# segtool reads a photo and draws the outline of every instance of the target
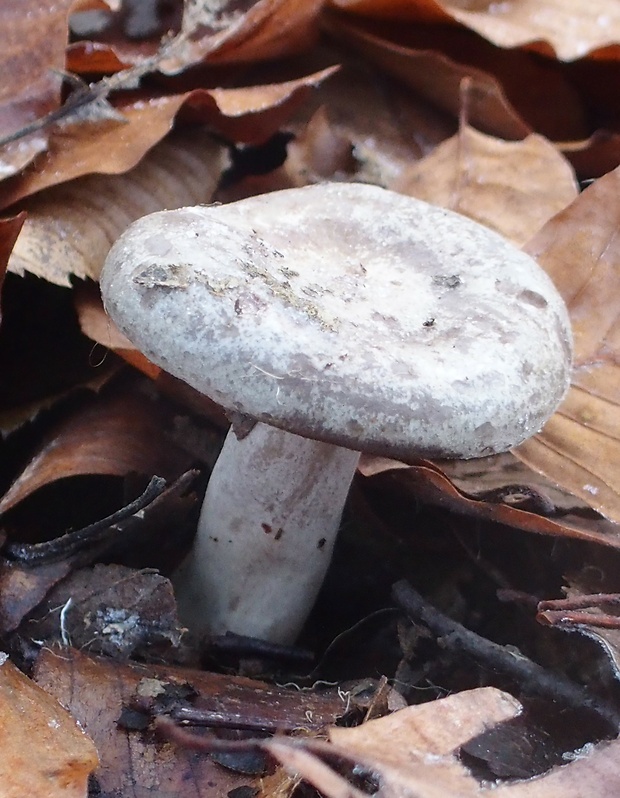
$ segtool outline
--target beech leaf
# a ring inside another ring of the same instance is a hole
[[[542,136],[531,134],[522,141],[512,142],[501,140],[481,133],[466,125],[454,136],[440,144],[431,154],[407,169],[399,180],[390,188],[463,214],[499,232],[519,245],[525,244],[543,224],[572,201],[578,195],[578,188],[570,165],[552,144]]]
[[[140,216],[162,209],[209,202],[227,161],[225,148],[203,131],[177,136],[160,143],[135,168],[123,175],[91,175],[48,189],[22,204],[28,211],[28,217],[9,259],[9,271],[22,275],[29,272],[58,285],[71,286],[71,276],[97,280],[109,248],[128,225]]]
[[[560,60],[569,61],[581,58],[596,50],[605,49],[617,59],[620,50],[620,8],[615,0],[573,0],[569,4],[562,0],[505,0],[498,2],[464,3],[460,0],[412,0],[408,3],[401,0],[331,0],[335,5],[355,13],[421,22],[447,23],[455,20],[500,47],[512,48],[526,45],[548,55],[556,55]]]
[[[56,700],[24,675],[2,654],[0,668],[0,738],[2,746],[0,761],[0,790],[3,796],[44,796],[48,798],[85,798],[88,792],[87,781],[89,773],[97,767],[98,759],[94,745],[69,714]]]
[[[515,454],[529,466],[542,472],[613,521],[620,522],[620,475],[617,465],[620,459],[620,217],[620,168],[601,178],[544,226],[524,248],[550,273],[568,306],[574,331],[575,355],[571,388],[564,402],[539,434],[514,450]]]

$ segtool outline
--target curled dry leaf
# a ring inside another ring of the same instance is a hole
[[[519,703],[511,696],[493,687],[485,687],[456,694],[430,703],[408,707],[379,719],[373,720],[354,728],[331,728],[328,736],[333,744],[355,756],[379,756],[383,762],[402,767],[413,760],[430,755],[439,756],[448,756],[467,741],[481,733],[489,726],[517,716],[522,711]]]
[[[230,25],[220,32],[198,38],[192,36],[181,56],[173,57],[162,66],[165,71],[176,72],[205,60],[209,63],[244,63],[290,56],[308,49],[316,40],[318,15],[325,0],[259,0],[249,5],[249,9],[241,16],[234,16]],[[208,3],[188,3],[184,28],[212,23],[213,11]],[[201,15],[208,14],[207,19],[201,19]]]
[[[605,56],[619,57],[620,48],[610,46],[620,44],[620,10],[615,0],[573,0],[570,4],[560,0],[510,0],[502,2],[483,2],[473,9],[458,0],[414,0],[407,2],[400,0],[331,0],[338,7],[361,14],[419,22],[447,23],[457,21],[500,47],[512,48],[526,45],[548,55],[556,54],[559,59],[567,61],[581,58],[596,50],[605,49]]]
[[[28,217],[9,259],[9,270],[21,275],[29,272],[58,285],[70,286],[72,276],[97,280],[107,252],[116,239],[131,222],[148,213],[167,208],[206,203],[210,201],[227,162],[226,149],[202,130],[174,136],[160,143],[134,169],[123,175],[90,175],[50,189],[24,203]]]
[[[423,46],[418,48],[397,44],[349,20],[327,15],[324,25],[330,33],[345,44],[353,47],[387,73],[398,79],[437,107],[457,117],[461,106],[461,82],[466,76],[472,80],[469,104],[469,119],[475,127],[508,139],[522,138],[530,132],[530,128],[511,105],[498,81],[493,76],[473,67],[458,63],[439,52]]]
[[[280,128],[312,89],[333,74],[337,67],[331,67],[302,78],[281,83],[233,89],[199,89],[181,94],[140,99],[117,106],[123,120],[105,120],[90,124],[79,120],[54,130],[45,160],[36,170],[28,171],[14,181],[0,185],[0,207],[5,207],[45,188],[92,173],[119,174],[131,169],[172,129],[177,113],[183,110],[197,122],[203,123],[230,140],[254,143],[264,141]]]
[[[421,461],[413,467],[391,459],[361,455],[359,470],[364,476],[381,479],[381,474],[390,472],[390,482],[396,481],[402,490],[409,493],[418,501],[439,506],[457,513],[501,523],[516,529],[558,537],[567,537],[599,543],[620,548],[620,529],[617,524],[603,519],[585,517],[578,512],[546,517],[536,510],[532,511],[512,506],[501,501],[490,501],[469,495],[461,490],[442,471],[440,467],[429,461]],[[554,479],[548,471],[544,471],[550,479]]]
[[[544,226],[525,248],[550,274],[568,306],[574,331],[575,355],[571,388],[564,402],[539,434],[513,451],[518,458],[569,490],[588,504],[615,522],[620,522],[620,476],[617,465],[620,459],[620,240],[617,221],[620,217],[620,169],[616,169],[599,180]]]
[[[173,478],[189,467],[191,457],[165,439],[165,430],[168,419],[163,409],[136,390],[126,390],[103,394],[59,424],[48,435],[25,468],[0,500],[0,513],[4,513],[43,486],[67,477],[92,474],[120,476],[136,473],[148,475],[157,474],[166,478]]]
[[[505,139],[521,139],[534,129],[552,140],[583,139],[590,132],[584,103],[578,92],[555,62],[545,61],[527,52],[516,50],[501,50],[468,31],[454,26],[439,26],[396,24],[387,25],[377,20],[367,22],[359,18],[333,12],[326,15],[324,24],[328,31],[440,108],[457,117],[464,108],[468,122],[478,129]],[[464,92],[463,78],[467,78],[468,90]]]
[[[487,687],[460,693],[420,706],[411,706],[353,729],[331,729],[329,735],[332,743],[331,754],[365,770],[380,787],[381,794],[395,798],[414,795],[420,798],[438,798],[442,796],[473,796],[478,794],[478,783],[457,758],[458,748],[487,728],[520,714],[520,705],[513,697],[494,688]],[[346,779],[327,766],[321,755],[330,756],[330,746],[308,744],[307,749],[275,740],[268,749],[289,770],[302,776],[328,798],[360,797],[366,794],[349,786]]]
[[[2,794],[8,798],[12,796],[45,796],[49,798],[86,798],[88,791],[88,776],[98,765],[97,753],[92,742],[58,701],[25,676],[2,654],[0,668],[0,739],[2,743],[2,756],[0,760],[0,781]]]
[[[568,205],[578,195],[578,188],[570,165],[555,147],[546,139],[533,133],[521,142],[508,142],[483,134],[466,125],[454,136],[441,144],[427,157],[406,169],[401,178],[390,188],[463,214],[499,232],[520,246],[529,240],[545,222]]]
[[[307,780],[327,798],[361,798],[368,794],[356,788],[341,773],[343,761],[365,774],[376,786],[378,793],[387,798],[403,798],[414,795],[418,798],[429,798],[490,796],[504,798],[579,798],[585,795],[607,798],[614,798],[620,789],[620,773],[617,767],[620,742],[616,741],[583,752],[568,764],[526,781],[498,784],[478,781],[459,757],[459,749],[473,737],[519,713],[519,705],[512,697],[493,688],[481,688],[460,693],[420,706],[412,706],[385,717],[352,729],[332,729],[330,735],[333,745],[277,739],[266,743],[264,747],[289,771]],[[342,764],[338,771],[331,766],[335,760]]]
[[[571,163],[579,179],[588,179],[600,177],[620,165],[620,134],[607,131],[598,131],[586,140],[574,142],[563,142],[558,145],[565,156]]]
[[[307,51],[316,39],[317,19],[324,0],[257,0],[243,0],[235,3],[217,2],[186,2],[182,29],[188,36],[161,64],[160,69],[167,74],[175,74],[203,62],[233,64],[275,59]],[[94,72],[115,71],[140,62],[146,52],[152,51],[152,42],[129,42],[125,39],[111,44],[100,42],[76,42],[67,49],[68,69],[77,72]]]
[[[367,63],[335,50],[329,53],[342,64],[341,70],[331,79],[322,83],[303,106],[301,119],[295,118],[289,127],[295,134],[295,139],[289,143],[287,160],[282,168],[292,177],[291,184],[296,185],[333,178],[336,173],[348,173],[348,178],[387,186],[408,166],[429,153],[442,141],[454,132],[454,122],[446,115]]]

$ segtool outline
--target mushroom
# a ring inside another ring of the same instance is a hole
[[[280,642],[293,642],[309,613],[328,566],[347,494],[361,451],[409,460],[416,457],[473,458],[508,450],[537,432],[562,400],[569,383],[572,343],[568,313],[552,282],[536,262],[495,233],[458,214],[374,186],[351,183],[288,189],[220,206],[186,208],[152,214],[134,223],[110,250],[100,285],[107,311],[128,338],[157,364],[221,404],[238,420],[248,416],[254,425],[233,424],[209,481],[193,550],[175,577],[181,619],[196,633],[234,632]]]

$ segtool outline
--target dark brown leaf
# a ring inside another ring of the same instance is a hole
[[[43,648],[36,664],[35,681],[65,705],[96,743],[101,763],[96,775],[103,795],[115,794],[159,798],[185,794],[190,783],[196,795],[207,790],[210,798],[227,798],[233,788],[242,786],[259,787],[257,778],[236,773],[216,765],[209,757],[167,744],[140,731],[131,731],[116,725],[125,706],[137,703],[148,706],[175,694],[194,696],[191,705],[213,712],[222,720],[256,728],[314,730],[336,721],[344,712],[345,704],[334,690],[322,695],[279,688],[245,678],[170,667],[138,665],[129,666],[90,657],[71,649],[53,651]]]

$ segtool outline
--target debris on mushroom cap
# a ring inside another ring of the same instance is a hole
[[[351,448],[391,456],[475,457],[506,450],[537,432],[561,401],[569,383],[572,342],[567,310],[550,280],[536,262],[490,230],[462,216],[374,186],[350,183],[316,185],[253,197],[223,206],[185,208],[153,214],[133,224],[111,250],[100,282],[106,308],[125,334],[154,362],[230,409],[298,434]]]

